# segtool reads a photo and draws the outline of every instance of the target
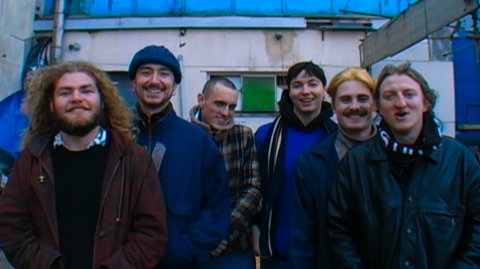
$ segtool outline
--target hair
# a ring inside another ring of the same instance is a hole
[[[322,82],[323,86],[327,86],[327,82],[325,74],[323,69],[319,66],[311,61],[304,61],[306,62],[301,62],[297,63],[290,67],[287,73],[286,82],[289,91],[290,85],[293,79],[294,79],[303,71],[305,71],[307,75],[316,77],[317,78]]]
[[[22,110],[29,118],[29,124],[28,128],[24,134],[22,142],[22,148],[26,147],[31,139],[37,135],[42,134],[50,134],[60,131],[54,129],[55,123],[55,118],[50,108],[55,88],[58,81],[64,74],[79,72],[85,73],[93,79],[100,94],[103,109],[102,120],[102,127],[109,129],[116,129],[123,133],[129,140],[134,140],[132,121],[132,115],[129,111],[123,99],[116,88],[103,71],[91,63],[80,61],[75,61],[46,67],[36,72],[33,79],[29,85],[30,88],[22,104]]]
[[[203,88],[202,93],[207,99],[211,93],[215,87],[215,86],[219,84],[235,91],[237,90],[236,87],[232,81],[225,77],[213,77],[206,82]]]
[[[331,98],[334,105],[336,95],[339,85],[346,81],[353,80],[363,83],[369,89],[373,96],[375,95],[375,91],[376,85],[374,80],[366,70],[359,68],[354,67],[350,67],[343,70],[335,75],[332,79],[327,89],[327,92]]]
[[[375,97],[377,104],[377,106],[380,107],[380,88],[385,79],[393,75],[406,75],[408,76],[420,85],[423,94],[425,99],[430,105],[428,109],[425,113],[427,116],[432,115],[434,116],[434,110],[438,96],[435,90],[429,87],[429,85],[425,79],[418,71],[411,67],[411,63],[407,61],[406,63],[397,66],[390,64],[385,66],[382,70],[377,80],[377,84],[376,86],[374,99]]]

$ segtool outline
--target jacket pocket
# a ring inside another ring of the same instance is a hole
[[[455,227],[459,226],[460,218],[460,213],[458,213],[442,210],[437,210],[425,209],[427,210],[423,210],[424,214],[428,220],[429,219],[435,220],[436,224],[447,227]]]
[[[193,210],[191,203],[187,202],[176,203],[168,202],[168,207],[171,212],[175,215],[192,218],[194,217]]]
[[[452,210],[436,209],[422,209],[423,214],[424,224],[419,227],[420,229],[424,231],[426,238],[429,238],[430,243],[438,242],[446,248],[451,244],[455,245],[459,242],[463,228],[463,220],[460,212],[456,212]]]

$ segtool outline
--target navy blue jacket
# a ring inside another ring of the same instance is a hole
[[[321,141],[302,153],[296,160],[296,165],[293,184],[293,194],[291,200],[290,220],[289,243],[289,258],[292,262],[293,268],[304,269],[329,269],[327,253],[328,193],[329,185],[337,178],[338,174],[339,157],[335,148],[335,141],[337,137],[338,131],[335,131]]]
[[[230,221],[230,200],[228,186],[228,176],[225,166],[223,156],[215,144],[203,130],[178,117],[172,109],[166,116],[154,124],[152,129],[148,130],[143,120],[137,119],[137,126],[140,132],[137,139],[138,143],[148,148],[152,152],[157,142],[163,144],[166,149],[160,168],[159,175],[167,208],[167,218],[169,237],[167,248],[158,268],[173,268],[177,269],[188,268],[195,268],[197,263],[210,260],[210,252],[216,249],[221,240],[227,238]]]
[[[266,169],[267,164],[265,160],[267,159],[268,146],[265,142],[268,137],[271,136],[272,130],[272,124],[268,124],[258,129],[255,136],[258,149],[260,168],[260,172],[262,183],[262,194],[264,198],[263,202],[262,211],[257,216],[254,222],[254,224],[259,226],[261,232],[259,246],[261,255],[267,257],[272,254],[275,255],[276,235],[276,223],[268,220],[276,220],[276,210],[274,210],[280,188],[279,186],[282,182],[279,180],[268,181],[266,174],[267,174]],[[337,130],[337,124],[330,119],[328,119],[323,122],[323,126],[328,134]],[[320,138],[319,142],[324,140],[328,135],[324,138]],[[285,169],[282,167],[278,167],[275,169]]]
[[[2,129],[0,133],[0,148],[6,150],[16,158],[20,155],[20,145],[22,138],[22,133],[27,129],[29,121],[27,116],[21,113],[21,106],[24,96],[24,91],[19,91],[10,95],[0,102],[0,121],[2,124]]]

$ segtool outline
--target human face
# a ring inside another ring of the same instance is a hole
[[[308,75],[304,69],[297,77],[293,79],[290,84],[289,94],[292,100],[294,107],[295,112],[304,115],[306,115],[320,112],[321,104],[325,95],[325,91],[324,86],[321,81],[317,78],[313,76]]]
[[[137,72],[134,80],[132,83],[133,89],[137,96],[142,107],[146,108],[149,110],[159,110],[160,113],[167,106],[176,90],[176,85],[174,82],[174,76],[171,70],[163,65],[155,64],[145,64],[140,67]]]
[[[388,124],[396,139],[403,143],[414,144],[419,135],[423,126],[423,113],[427,111],[429,106],[424,96],[420,85],[414,80],[407,75],[391,75],[384,80],[380,86],[379,91],[379,112]]]
[[[60,77],[55,86],[53,95],[53,99],[50,105],[51,112],[53,113],[57,127],[62,131],[70,135],[83,137],[99,125],[101,118],[101,98],[100,93],[93,78],[84,72],[75,72],[73,73],[67,73]]]
[[[233,127],[234,123],[234,112],[237,105],[238,97],[237,91],[220,84],[216,84],[207,98],[201,94],[197,97],[198,104],[201,109],[202,120],[210,126],[214,130],[227,130]]]
[[[343,82],[338,86],[334,101],[334,108],[339,127],[348,132],[349,131],[353,132],[370,131],[374,115],[375,108],[372,94],[369,88],[362,82],[355,80],[350,80]]]

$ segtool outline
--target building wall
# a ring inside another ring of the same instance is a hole
[[[181,116],[187,118],[189,109],[196,104],[196,96],[201,90],[210,72],[218,73],[231,72],[258,74],[272,72],[281,73],[294,63],[300,61],[311,60],[323,67],[328,78],[346,67],[359,65],[359,52],[358,47],[361,39],[366,35],[362,32],[325,32],[322,39],[322,32],[315,30],[281,31],[259,30],[188,30],[183,37],[178,30],[146,30],[144,31],[106,31],[89,33],[85,32],[67,32],[64,39],[63,48],[63,61],[82,59],[93,62],[107,71],[126,71],[134,53],[145,46],[153,44],[166,46],[176,55],[183,55],[184,77],[184,82],[173,100],[174,107]],[[261,116],[248,114],[239,114],[237,121],[255,129],[262,124],[272,119],[276,115],[266,113]],[[77,42],[82,46],[79,51],[68,50],[68,45]],[[282,33],[281,41],[275,38],[276,33]],[[185,96],[182,103],[180,96]]]
[[[26,53],[30,48],[34,34],[33,29],[33,24],[35,12],[35,1],[31,0],[19,0],[11,1],[8,0],[4,1],[0,1],[0,100],[12,93],[21,89],[21,74]]]

